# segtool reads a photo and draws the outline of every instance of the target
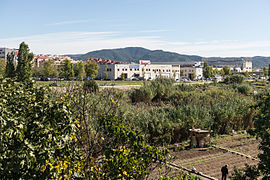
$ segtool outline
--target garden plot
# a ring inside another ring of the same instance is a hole
[[[245,134],[239,134],[232,136],[228,136],[220,138],[214,139],[213,142],[216,142],[217,146],[241,153],[256,158],[260,151],[258,150],[259,140],[255,139],[257,138],[250,137]]]
[[[226,164],[228,164],[229,168],[229,174],[230,176],[233,171],[233,167],[235,166],[238,168],[244,168],[246,163],[250,165],[256,165],[258,162],[258,160],[253,160],[244,156],[238,155],[234,153],[228,152],[228,151],[215,148],[211,148],[195,149],[185,150],[177,152],[171,152],[171,155],[175,156],[175,157],[171,162],[177,165],[184,167],[188,169],[193,169],[191,168],[195,167],[197,171],[201,172],[206,175],[216,178],[220,178],[221,174],[221,167],[225,165]]]

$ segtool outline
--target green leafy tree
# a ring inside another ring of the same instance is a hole
[[[219,72],[220,75],[225,75],[225,73],[223,69],[220,69]]]
[[[60,97],[56,99],[49,94],[48,91],[42,88],[33,88],[24,83],[13,82],[9,79],[5,79],[0,82],[0,130],[0,140],[1,138],[0,149],[1,153],[0,160],[0,179],[57,179],[61,177],[67,179],[74,174],[75,165],[77,154],[75,147],[76,139],[74,139],[78,127],[75,120],[72,117],[71,109],[68,103],[68,96]]]
[[[249,74],[247,70],[244,74],[245,77],[249,77]]]
[[[66,59],[62,62],[61,67],[61,73],[60,71],[61,76],[62,76],[67,80],[73,80],[74,78],[74,74],[73,65],[69,59]]]
[[[232,74],[230,68],[228,66],[224,66],[223,69],[225,75],[231,75]]]
[[[208,62],[204,62],[203,72],[203,76],[206,78],[210,78],[212,75],[211,69],[208,64]]]
[[[109,65],[105,64],[104,69],[104,78],[105,80],[108,79],[108,66]]]
[[[1,58],[0,59],[0,78],[5,76],[6,66],[6,64],[5,59]]]
[[[194,72],[191,76],[191,80],[194,80],[196,78],[196,74]]]
[[[183,77],[184,75],[184,71],[182,70],[180,70],[180,77]]]
[[[269,151],[270,143],[270,97],[270,93],[268,93],[261,102],[259,102],[257,106],[256,106],[259,111],[259,112],[256,118],[255,116],[254,123],[254,129],[249,132],[253,135],[256,135],[261,140],[260,142],[259,149],[263,152],[258,155],[258,156],[260,160],[258,167],[259,170],[265,175],[266,179],[270,179],[270,173],[269,175],[270,169],[270,149]]]
[[[32,65],[31,63],[34,57],[34,54],[28,52],[30,51],[28,45],[23,42],[20,45],[19,50],[17,62],[18,60],[18,62],[16,70],[16,74],[18,81],[29,81],[32,76]]]
[[[269,73],[267,68],[265,66],[263,69],[264,75],[265,77],[268,76],[268,72]]]
[[[49,60],[44,62],[43,66],[42,70],[43,68],[43,72],[42,74],[46,77],[56,77],[57,75],[57,71],[54,60],[52,59]]]
[[[9,53],[8,52],[7,59],[5,73],[5,77],[11,78],[15,77],[15,71],[14,60],[15,56],[12,52],[11,54]]]
[[[85,67],[83,62],[81,61],[80,61],[77,63],[76,64],[74,69],[75,75],[77,78],[77,80],[83,80],[84,79],[86,74],[85,71]]]
[[[125,80],[125,73],[122,73],[121,76],[121,80]]]
[[[268,74],[268,81],[270,81],[270,65],[269,63]]]
[[[86,60],[85,68],[86,76],[88,77],[95,78],[98,74],[98,68],[99,68],[98,64],[94,61],[87,59],[89,60]]]
[[[33,77],[37,77],[44,76],[43,71],[43,67],[42,66],[40,67],[34,66],[32,69]]]

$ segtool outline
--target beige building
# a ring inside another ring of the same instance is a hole
[[[64,56],[48,55],[35,55],[34,59],[33,60],[33,66],[35,67],[39,67],[43,65],[44,63],[45,62],[49,60],[54,60],[54,62],[56,66],[60,66],[63,60],[64,61],[66,59],[71,60],[72,65],[77,63],[77,61],[75,61],[71,58],[68,56]]]
[[[98,74],[97,79],[106,79],[106,78],[111,80],[120,79],[122,74],[124,75],[125,79],[140,78],[147,80],[153,80],[159,77],[163,77],[170,78],[177,80],[179,80],[183,77],[187,78],[192,79],[192,74],[194,74],[196,79],[197,78],[201,78],[202,76],[202,67],[193,65],[186,66],[182,66],[178,64],[153,64],[147,63],[149,64],[99,64],[99,70]],[[183,76],[181,78],[181,71],[179,70],[183,70],[184,72]]]

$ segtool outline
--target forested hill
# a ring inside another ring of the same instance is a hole
[[[192,55],[185,55],[172,52],[169,52],[161,50],[151,50],[140,47],[125,47],[127,48],[111,49],[107,49],[94,51],[83,54],[67,55],[76,60],[85,60],[88,58],[96,58],[109,59],[118,61],[129,62],[133,62],[137,63],[139,59],[140,60],[145,59],[151,60],[151,62],[179,62],[200,61],[204,60],[209,61],[228,61],[230,62],[234,60],[236,61],[240,59],[240,57],[229,57],[231,58],[223,57],[225,58],[216,57],[204,58],[200,56]],[[270,57],[256,56],[255,56],[251,58],[253,62],[253,67],[261,67],[268,66],[270,63]]]
[[[109,59],[118,61],[129,62],[138,62],[138,60],[148,59],[152,61],[153,62],[165,62],[194,61],[201,61],[202,57],[198,56],[183,55],[176,53],[163,51],[161,50],[151,50],[139,47],[126,47],[128,48],[112,49],[108,49],[89,52],[85,54],[75,55],[68,55],[73,58],[77,60],[82,59],[80,60],[85,60],[88,58],[96,58]]]

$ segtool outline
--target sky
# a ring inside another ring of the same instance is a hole
[[[0,47],[18,48],[20,43],[23,41],[29,45],[30,50],[36,54],[81,54],[96,50],[105,49],[131,47],[142,47],[153,50],[161,50],[175,52],[182,54],[194,55],[198,55],[206,57],[217,56],[223,57],[242,56],[270,56],[270,0],[72,0],[0,0],[0,15],[1,19],[0,28]]]

